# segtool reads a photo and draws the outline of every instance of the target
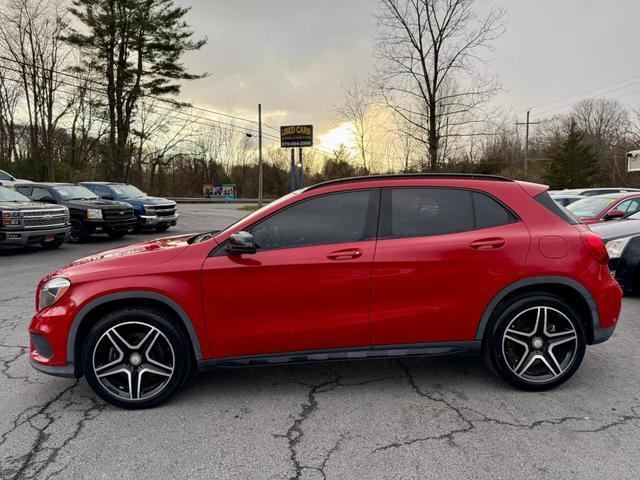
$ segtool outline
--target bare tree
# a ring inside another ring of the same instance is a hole
[[[428,146],[430,170],[435,170],[444,158],[448,143],[462,136],[479,134],[464,132],[464,126],[484,121],[474,115],[479,106],[485,103],[499,89],[496,79],[481,73],[479,67],[487,60],[484,55],[492,50],[492,44],[504,31],[502,20],[505,10],[492,8],[486,16],[480,17],[472,10],[473,0],[380,0],[376,14],[378,22],[378,36],[377,55],[381,63],[377,78],[381,93],[385,100],[413,129],[411,136]]]
[[[350,84],[343,88],[344,101],[343,104],[335,108],[338,119],[348,124],[352,131],[355,145],[354,146],[362,163],[363,168],[367,173],[371,170],[373,161],[372,156],[372,152],[374,140],[374,126],[372,122],[371,109],[373,101],[373,94],[370,87],[355,76]]]
[[[69,107],[69,103],[60,102],[58,91],[61,85],[60,72],[70,51],[63,44],[62,35],[68,24],[58,2],[50,0],[11,0],[5,8],[0,9],[0,52],[7,71],[15,73],[21,84],[28,117],[31,156],[35,167],[45,166],[43,176],[51,181],[55,180],[54,155],[54,145],[58,123]]]
[[[17,160],[18,156],[17,147],[18,134],[15,117],[17,109],[21,96],[20,85],[15,80],[15,76],[5,69],[0,69],[0,167],[4,169]]]

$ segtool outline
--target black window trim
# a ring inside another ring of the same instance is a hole
[[[293,207],[318,198],[354,192],[365,191],[371,192],[366,218],[364,230],[365,238],[356,241],[323,243],[308,245],[273,248],[259,248],[257,252],[262,252],[278,250],[287,250],[327,245],[338,245],[348,243],[365,242],[376,241],[378,237],[378,231],[380,223],[381,196],[379,187],[358,188],[324,193],[299,200],[275,211],[268,215],[245,227],[243,231],[251,232],[254,227],[274,216],[287,210]],[[208,257],[227,255],[226,248],[229,240],[225,240],[224,242],[217,246],[209,253]]]
[[[416,238],[435,237],[483,230],[515,224],[522,221],[519,215],[515,212],[503,202],[492,194],[483,190],[463,187],[447,186],[436,186],[430,185],[428,186],[393,186],[381,187],[381,202],[378,226],[378,234],[380,232],[382,221],[382,213],[384,210],[390,219],[391,215],[391,191],[395,189],[426,189],[449,190],[457,190],[469,192],[471,198],[472,210],[475,228],[456,231],[439,234],[425,235],[416,235],[398,236],[394,235],[384,236],[378,235],[377,240],[388,240],[412,238]],[[509,222],[497,225],[486,227],[477,227],[477,214],[473,193],[482,194],[494,200],[502,207],[513,216],[513,220]]]

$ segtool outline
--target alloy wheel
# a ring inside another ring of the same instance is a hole
[[[147,400],[161,393],[170,382],[174,374],[175,366],[175,354],[171,344],[163,332],[151,325],[141,322],[125,322],[112,327],[103,334],[96,343],[92,357],[92,365],[96,378],[103,388],[112,395],[118,398],[131,401]]]
[[[547,306],[535,306],[520,312],[508,325],[504,332],[502,340],[502,353],[508,367],[515,375],[528,382],[542,383],[551,381],[559,377],[569,369],[575,360],[578,346],[578,335],[572,323],[564,313],[557,309]]]

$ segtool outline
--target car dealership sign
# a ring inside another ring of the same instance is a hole
[[[281,148],[309,147],[313,146],[313,125],[297,125],[295,126],[281,126],[280,132],[281,144]]]

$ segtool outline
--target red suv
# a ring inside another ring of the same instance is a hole
[[[37,312],[30,325],[32,366],[48,374],[78,377],[84,374],[94,391],[108,402],[128,409],[158,405],[181,387],[193,365],[200,369],[354,359],[483,353],[490,366],[505,380],[522,389],[543,390],[559,385],[572,376],[583,359],[586,345],[605,341],[613,334],[621,307],[621,290],[607,269],[608,254],[601,240],[551,199],[546,186],[512,181],[499,177],[464,175],[402,175],[355,178],[325,182],[287,195],[220,232],[166,238],[108,251],[76,261],[41,280],[37,290]]]

